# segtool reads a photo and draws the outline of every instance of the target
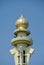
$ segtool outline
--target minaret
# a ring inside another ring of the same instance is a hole
[[[30,33],[31,32],[27,30],[29,22],[28,24],[28,22],[21,14],[21,17],[17,20],[15,24],[16,26],[16,30],[14,31],[14,35],[16,35],[11,41],[12,45],[16,47],[12,49],[11,48],[10,53],[14,56],[15,64],[16,65],[29,65],[30,58],[34,51],[34,49],[29,47],[32,45],[32,39],[31,39],[27,37]]]

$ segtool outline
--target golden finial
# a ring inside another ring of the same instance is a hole
[[[20,17],[16,22],[16,27],[18,28],[22,28],[20,27],[24,28],[27,28],[28,26],[28,22],[23,16],[22,14]]]

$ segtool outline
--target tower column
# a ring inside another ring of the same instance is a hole
[[[16,47],[12,49],[11,48],[10,52],[14,57],[15,61],[15,65],[29,65],[30,58],[34,51],[34,49],[29,47],[32,45],[32,39],[31,39],[27,37],[30,33],[31,32],[27,30],[28,25],[28,21],[22,16],[16,21],[16,31],[15,29],[14,34],[17,36],[15,37],[11,40],[12,45]]]

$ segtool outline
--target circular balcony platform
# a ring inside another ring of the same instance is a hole
[[[32,39],[30,39],[26,37],[15,37],[17,38],[13,38],[11,41],[11,42],[13,46],[17,46],[19,44],[26,44],[27,46],[31,46],[32,44]]]

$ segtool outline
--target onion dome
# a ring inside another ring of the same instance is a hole
[[[16,22],[16,28],[27,28],[28,26],[28,22],[21,14],[21,16]]]

